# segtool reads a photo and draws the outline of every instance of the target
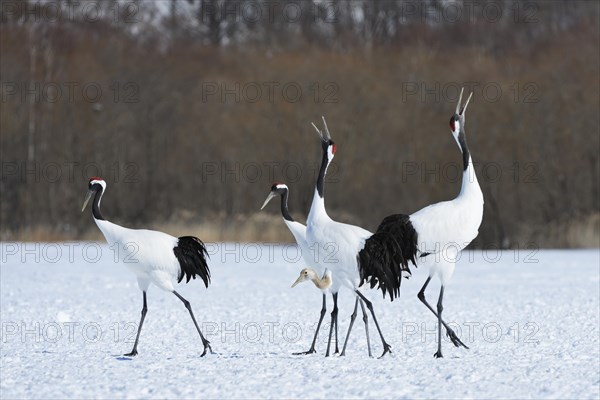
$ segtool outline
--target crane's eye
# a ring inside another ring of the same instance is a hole
[[[304,275],[307,275],[309,273],[306,271],[305,270]]]

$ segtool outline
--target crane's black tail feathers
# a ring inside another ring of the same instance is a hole
[[[209,258],[205,245],[199,238],[191,236],[183,236],[178,238],[177,246],[173,250],[175,255],[180,265],[180,271],[178,277],[178,283],[182,281],[185,275],[186,279],[186,283],[199,276],[207,288],[210,282],[210,271],[206,259]]]
[[[359,252],[358,257],[359,270],[361,279],[360,283],[361,287],[367,281],[372,289],[377,285],[384,297],[389,292],[391,302],[399,295],[403,274],[410,276],[409,260],[416,267],[415,259],[417,252],[417,235],[408,215],[400,214],[395,214],[387,217],[381,222],[376,232],[366,240],[364,248]]]

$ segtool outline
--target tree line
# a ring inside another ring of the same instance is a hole
[[[287,181],[291,189],[290,210],[301,221],[309,210],[320,150],[310,124],[325,115],[339,149],[326,184],[328,208],[335,217],[373,230],[384,215],[409,212],[456,195],[460,187],[461,157],[447,125],[462,86],[475,94],[467,116],[467,135],[486,202],[477,247],[598,246],[599,228],[598,9],[596,2],[468,1],[265,1],[65,2],[14,2],[0,1],[1,137],[2,177],[1,181],[0,234],[3,240],[85,238],[91,222],[78,211],[90,175],[101,175],[109,182],[108,192],[103,202],[108,217],[130,227],[161,224],[207,226],[209,238],[245,240],[289,240],[274,208],[256,216],[273,180]]]

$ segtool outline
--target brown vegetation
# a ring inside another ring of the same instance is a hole
[[[262,214],[258,211],[273,180],[287,181],[291,189],[290,210],[302,222],[309,209],[320,151],[310,123],[325,115],[339,149],[327,185],[327,202],[332,216],[372,229],[388,214],[414,211],[433,202],[451,198],[460,188],[460,154],[447,128],[459,86],[474,87],[474,99],[467,116],[467,135],[486,201],[484,220],[475,246],[521,246],[533,240],[541,246],[599,246],[599,100],[598,3],[579,2],[566,11],[554,2],[538,3],[537,23],[525,24],[512,21],[427,24],[415,20],[385,34],[376,21],[360,30],[347,24],[341,13],[332,31],[304,25],[302,32],[280,22],[225,45],[222,38],[237,35],[219,28],[195,31],[183,22],[158,28],[137,23],[141,33],[134,34],[132,25],[74,21],[29,23],[21,17],[3,18],[0,27],[2,106],[0,113],[2,170],[0,215],[2,240],[89,239],[91,217],[79,211],[89,175],[102,174],[109,186],[102,205],[108,218],[124,226],[160,227],[177,234],[194,233],[206,240],[291,241],[272,204]],[[38,100],[25,89],[37,83]],[[57,101],[50,101],[57,84],[62,92]],[[102,98],[92,100],[94,87],[101,87]],[[301,87],[303,96],[296,101],[293,88]],[[69,84],[74,82],[73,100],[69,99]],[[164,19],[182,17],[174,12]],[[499,2],[509,10],[512,2]],[[383,2],[387,7],[403,2]],[[275,85],[270,99],[268,85]]]

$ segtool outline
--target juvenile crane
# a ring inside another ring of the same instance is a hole
[[[326,294],[331,293],[330,291],[332,280],[332,276],[330,271],[326,270],[320,279],[318,275],[314,269],[308,268],[304,268],[300,273],[300,275],[296,281],[290,286],[293,288],[298,284],[307,280],[311,280],[317,288],[321,290],[323,297],[323,304],[320,316],[315,332],[311,348],[308,352],[296,353],[294,354],[309,354],[315,352],[315,346],[319,330],[326,311]],[[328,343],[326,357],[329,356],[329,352],[330,348]],[[337,345],[337,339],[336,342],[336,355],[339,351]],[[330,339],[333,327],[331,324],[330,333]]]
[[[320,278],[315,270],[310,268],[305,268],[301,270],[299,277],[291,286],[293,288],[298,284],[306,281],[311,280],[315,286],[325,294],[330,290],[333,280],[331,272],[329,270],[325,270],[324,275]]]
[[[110,246],[118,246],[120,257],[136,276],[138,285],[143,294],[143,307],[135,341],[132,351],[124,356],[134,356],[138,354],[137,348],[141,330],[147,311],[147,301],[146,294],[151,283],[164,290],[173,293],[184,305],[188,311],[202,341],[204,347],[201,357],[212,350],[209,342],[203,335],[196,320],[189,301],[184,298],[174,289],[173,281],[181,282],[186,277],[186,284],[192,279],[199,277],[207,288],[210,282],[210,272],[206,261],[208,254],[204,243],[199,239],[192,236],[174,237],[159,231],[130,229],[118,225],[108,221],[104,218],[100,210],[100,203],[107,186],[102,178],[92,177],[89,181],[87,194],[82,209],[82,213],[92,196],[92,215],[95,222]]]

